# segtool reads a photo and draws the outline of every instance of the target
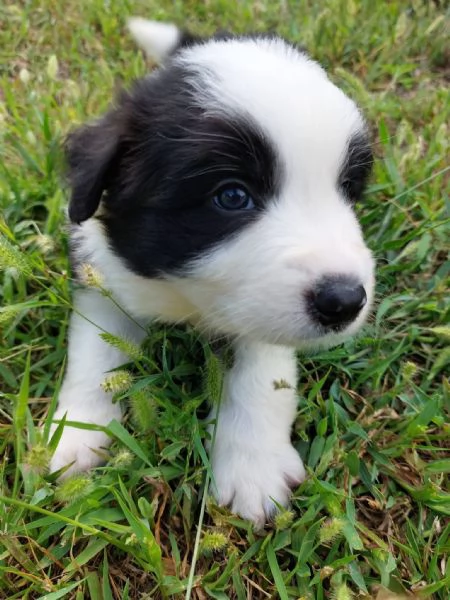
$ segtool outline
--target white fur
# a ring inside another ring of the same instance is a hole
[[[224,393],[217,419],[215,437],[211,451],[211,460],[214,477],[213,489],[220,504],[231,505],[232,510],[259,525],[275,510],[274,500],[283,505],[287,504],[292,484],[301,482],[306,477],[301,459],[290,443],[290,429],[296,413],[297,401],[295,388],[297,380],[295,353],[292,349],[252,342],[240,342],[235,349],[235,361],[224,382]]]
[[[260,525],[274,510],[273,500],[286,505],[289,495],[289,484],[304,479],[303,464],[290,442],[290,429],[296,413],[296,371],[294,349],[335,345],[357,331],[367,316],[373,296],[375,266],[370,252],[365,245],[357,219],[335,185],[348,139],[365,126],[355,104],[331,83],[318,65],[279,41],[237,41],[209,42],[183,52],[177,60],[188,64],[195,71],[198,101],[206,111],[223,115],[250,114],[276,147],[283,169],[283,185],[279,194],[259,220],[189,265],[188,276],[151,280],[132,273],[109,248],[100,223],[92,218],[77,228],[75,247],[101,272],[116,300],[135,317],[148,320],[157,319],[169,322],[188,321],[203,329],[235,336],[235,364],[226,377],[223,400],[217,418],[215,443],[211,450],[215,495],[221,504],[231,504],[232,510]],[[122,364],[125,358],[102,341],[94,325],[75,314],[71,325],[68,369],[56,418],[67,412],[67,419],[106,425],[111,418],[120,418],[120,409],[100,387],[105,372]],[[309,316],[303,295],[323,276],[335,274],[353,276],[365,287],[368,301],[354,322],[341,333],[323,334]],[[52,470],[74,461],[71,472],[100,463],[100,457],[89,449],[108,444],[107,435],[67,427],[52,462]],[[75,308],[103,329],[140,341],[142,333],[106,298],[92,290],[76,295]],[[172,50],[177,39],[173,30],[135,22],[129,27],[147,51],[159,59]],[[274,382],[282,380],[290,385],[277,390]],[[149,34],[155,48],[150,49]]]

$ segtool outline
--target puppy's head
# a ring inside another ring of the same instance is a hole
[[[131,28],[148,53],[159,59],[166,57],[164,66],[138,82],[104,118],[73,133],[67,144],[72,193],[69,215],[75,223],[94,217],[101,220],[111,249],[131,270],[147,278],[166,279],[197,311],[197,320],[216,332],[302,347],[337,343],[357,330],[366,318],[374,292],[374,264],[354,213],[354,203],[361,198],[371,168],[372,156],[365,124],[355,104],[329,80],[321,67],[301,52],[278,38],[225,36],[202,41],[184,36],[174,27],[135,20]]]

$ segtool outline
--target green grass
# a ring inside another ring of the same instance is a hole
[[[449,183],[448,18],[442,3],[422,1],[289,0],[245,1],[109,1],[8,0],[0,6],[0,334],[0,598],[96,599],[184,598],[192,588],[191,598],[279,599],[381,597],[381,587],[423,598],[447,599],[450,577],[447,555],[450,546],[449,439],[449,386],[445,374],[450,361],[448,229]],[[134,13],[186,23],[196,32],[209,33],[217,27],[240,31],[273,29],[308,48],[328,69],[334,80],[360,102],[373,128],[377,159],[372,185],[359,210],[365,233],[378,261],[378,300],[373,318],[357,341],[313,357],[300,357],[299,406],[293,440],[309,470],[309,479],[294,492],[291,512],[284,512],[263,535],[254,533],[249,524],[214,506],[204,493],[208,467],[202,444],[206,399],[217,387],[217,363],[206,344],[186,329],[152,328],[145,356],[136,362],[134,388],[123,396],[130,408],[125,424],[112,423],[108,429],[113,440],[110,462],[87,477],[59,486],[45,472],[49,456],[45,436],[64,368],[71,291],[64,214],[67,197],[61,178],[61,140],[70,128],[105,109],[117,86],[145,73],[145,62],[123,29],[126,18]]]

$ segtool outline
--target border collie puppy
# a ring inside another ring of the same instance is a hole
[[[55,418],[106,426],[122,409],[101,386],[107,372],[125,363],[127,358],[98,335],[105,331],[140,342],[145,334],[139,324],[152,321],[186,322],[219,336],[228,336],[234,346],[234,364],[225,376],[222,402],[215,418],[215,442],[210,451],[214,479],[213,491],[219,503],[260,525],[289,500],[290,488],[305,479],[304,467],[289,438],[296,412],[296,349],[324,348],[340,343],[358,330],[369,313],[374,288],[374,261],[363,239],[353,206],[361,197],[373,162],[366,125],[355,103],[328,79],[323,69],[301,50],[277,37],[223,35],[201,40],[185,34],[172,25],[133,19],[129,28],[146,52],[164,65],[136,83],[106,115],[72,133],[66,142],[71,192],[69,211],[74,269],[86,262],[101,273],[111,298],[90,287],[76,291],[70,329],[68,365]],[[69,465],[65,474],[86,470],[100,463],[98,449],[110,443],[107,434],[66,426],[50,465],[53,472]]]

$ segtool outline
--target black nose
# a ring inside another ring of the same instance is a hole
[[[321,324],[325,326],[334,326],[343,325],[354,320],[366,303],[367,299],[366,293],[364,288],[359,282],[352,278],[345,276],[328,276],[321,280],[312,291],[309,296],[310,298],[313,317]]]

